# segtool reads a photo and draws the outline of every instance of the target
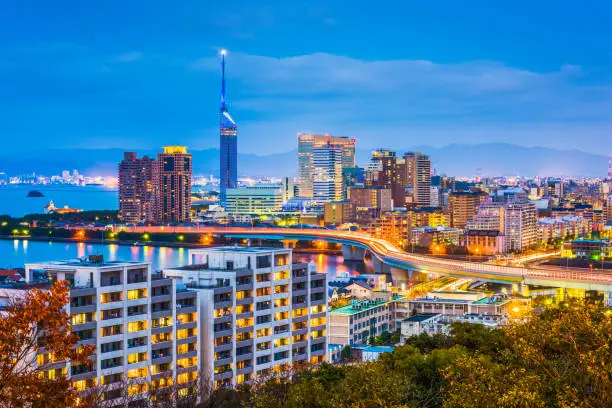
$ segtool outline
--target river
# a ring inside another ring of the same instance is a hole
[[[188,249],[182,248],[119,245],[113,244],[96,244],[34,241],[22,240],[0,240],[0,268],[23,267],[25,263],[66,260],[80,258],[92,254],[102,254],[108,260],[143,261],[150,262],[154,270],[183,265],[188,262]],[[318,254],[295,253],[294,258],[300,261],[313,262],[316,266],[317,271],[326,272],[330,278],[347,275],[357,275],[363,273],[371,273],[371,265],[360,263],[344,263],[341,256]]]

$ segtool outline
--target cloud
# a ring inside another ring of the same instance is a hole
[[[112,58],[111,57],[111,62],[118,63],[128,63],[138,61],[143,57],[143,53],[142,52],[134,51],[135,52],[130,52],[117,55]]]
[[[344,56],[319,53],[283,58],[237,53],[229,54],[227,62],[231,105],[236,119],[245,132],[268,133],[283,132],[285,142],[292,127],[291,135],[303,130],[348,133],[360,137],[363,144],[369,147],[381,142],[397,144],[393,139],[408,135],[419,138],[419,133],[435,136],[431,143],[499,141],[590,149],[612,150],[612,138],[604,137],[612,128],[608,114],[612,109],[612,85],[589,78],[589,73],[578,66],[567,64],[549,72],[535,72],[491,61],[476,61],[448,64],[419,60],[368,61]],[[218,59],[206,58],[193,61],[189,68],[199,71],[218,72]],[[257,116],[257,120],[240,120],[245,113]]]
[[[388,147],[403,148],[413,145],[441,146],[453,143],[506,142],[612,153],[612,119],[612,87],[606,74],[570,64],[545,72],[538,72],[493,61],[471,61],[452,63],[406,59],[371,61],[347,56],[317,53],[281,58],[235,52],[230,49],[227,59],[228,95],[232,115],[238,122],[240,135],[239,150],[261,154],[295,149],[295,134],[306,131],[355,136],[361,148]],[[17,141],[29,136],[43,145],[49,140],[58,145],[104,145],[113,140],[141,140],[140,144],[152,147],[169,143],[183,143],[200,149],[218,145],[219,57],[197,59],[197,50],[184,49],[165,54],[153,51],[102,54],[92,49],[71,45],[43,46],[44,51],[13,52],[0,62],[0,112],[0,134],[22,136],[10,138]]]

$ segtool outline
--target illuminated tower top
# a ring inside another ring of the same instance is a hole
[[[234,120],[230,116],[227,108],[226,97],[225,67],[225,60],[226,50],[221,50],[221,64],[222,72],[221,95],[220,107],[221,119],[221,128],[230,129],[235,130],[237,126]]]

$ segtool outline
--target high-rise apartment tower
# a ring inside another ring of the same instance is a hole
[[[124,152],[124,158],[119,165],[119,216],[122,221],[126,223],[138,223],[149,222],[154,219],[155,207],[155,197],[157,186],[157,170],[155,160],[146,156],[138,158],[136,152]]]
[[[184,222],[190,220],[191,189],[192,167],[192,155],[187,152],[186,147],[182,146],[165,146],[162,154],[158,153],[157,166],[157,170],[159,181],[156,208],[156,220],[160,222]]]

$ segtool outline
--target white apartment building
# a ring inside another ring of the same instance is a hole
[[[320,363],[325,360],[327,341],[327,287],[326,274],[315,272],[308,263],[292,263],[292,250],[286,249],[247,247],[218,247],[189,250],[189,265],[164,270],[165,276],[172,278],[199,292],[200,305],[201,345],[201,365],[204,373],[209,373],[215,388],[235,386],[300,362]]]
[[[368,300],[354,300],[348,305],[334,309],[329,312],[329,344],[343,345],[366,344],[371,337],[379,336],[386,331],[394,331],[394,318],[393,314],[394,302],[400,298],[394,298],[390,292],[378,292]]]
[[[94,345],[95,349],[91,365],[75,366],[68,361],[55,361],[47,354],[38,354],[38,364],[44,375],[50,377],[60,374],[67,374],[78,391],[84,392],[93,387],[98,387],[105,404],[110,407],[124,405],[126,397],[135,402],[152,398],[174,383],[179,387],[179,395],[184,396],[194,391],[199,369],[200,331],[198,315],[199,292],[187,289],[171,279],[164,279],[160,274],[152,274],[150,263],[134,262],[104,261],[101,256],[90,256],[89,260],[33,263],[26,264],[26,280],[30,283],[50,282],[58,280],[67,280],[71,285],[70,302],[66,307],[72,321],[71,331],[80,338],[80,343]]]
[[[537,210],[535,204],[531,202],[517,202],[515,203],[508,203],[506,206],[504,226],[504,232],[506,239],[506,252],[522,251],[536,244],[537,240]]]

